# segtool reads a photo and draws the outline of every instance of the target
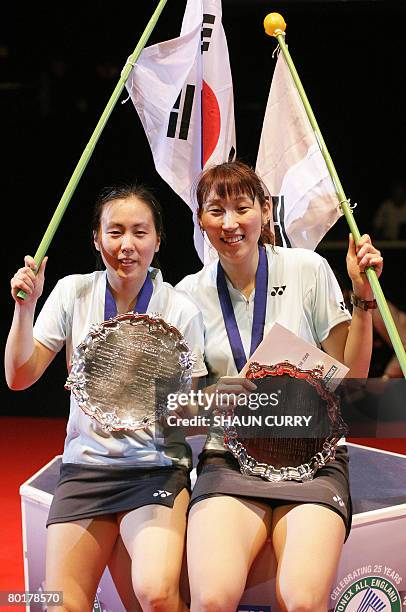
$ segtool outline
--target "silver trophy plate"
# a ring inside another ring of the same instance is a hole
[[[169,393],[189,392],[194,358],[180,332],[157,316],[127,313],[115,317],[98,325],[93,325],[85,339],[74,351],[71,371],[64,387],[71,390],[80,408],[88,415],[96,419],[106,431],[135,430],[150,426],[167,413],[167,397]]]
[[[337,445],[340,439],[347,431],[347,427],[341,416],[338,397],[323,384],[323,367],[319,366],[311,370],[304,370],[286,361],[273,365],[264,365],[252,362],[245,376],[257,384],[257,391],[261,391],[261,382],[277,383],[270,388],[275,390],[279,386],[280,400],[286,397],[285,406],[279,400],[279,409],[288,413],[302,413],[312,417],[317,426],[313,427],[308,437],[303,437],[300,433],[294,437],[287,437],[286,428],[282,434],[278,435],[273,428],[265,428],[261,427],[254,431],[231,425],[224,427],[225,437],[225,445],[237,459],[243,474],[258,476],[272,482],[291,480],[302,482],[311,480],[319,469],[334,459]],[[262,411],[262,417],[266,416],[267,408]],[[269,394],[270,386],[266,387]]]

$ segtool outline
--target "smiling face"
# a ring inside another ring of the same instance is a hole
[[[205,170],[201,176],[196,188],[196,196],[198,207],[198,215],[201,227],[205,231],[211,243],[217,250],[220,258],[224,263],[242,265],[245,258],[252,261],[258,254],[258,243],[273,243],[274,238],[271,230],[267,224],[270,222],[270,208],[264,185],[253,169],[242,162],[236,161],[223,163]]]
[[[106,268],[109,281],[118,280],[138,280],[144,278],[155,254],[159,250],[160,240],[155,227],[152,211],[147,204],[135,196],[131,196],[124,198],[119,198],[106,202],[103,206],[98,231],[94,236],[95,247],[100,253]]]
[[[243,194],[235,197],[221,198],[211,192],[208,199],[203,205],[200,217],[201,224],[214,248],[218,251],[220,258],[226,260],[239,261],[250,255],[257,250],[263,224],[267,219],[269,210],[267,204],[261,207],[257,199]]]

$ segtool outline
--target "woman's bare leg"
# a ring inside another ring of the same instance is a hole
[[[271,508],[258,502],[247,501],[228,496],[210,497],[195,504],[190,511],[187,537],[188,567],[192,601],[191,612],[235,612],[244,590],[248,573],[253,561],[267,539],[270,528]]]
[[[124,515],[120,524],[121,537],[132,560],[132,581],[136,596],[141,605],[144,612],[182,612],[188,609],[181,600],[179,590],[179,583],[184,547],[186,524],[186,513],[189,501],[189,495],[185,488],[176,498],[173,509],[158,505],[149,505],[132,511]]]
[[[282,611],[326,612],[329,593],[337,568],[345,536],[345,527],[342,518],[335,512],[323,506],[311,503],[278,507],[273,511],[272,530],[272,540],[278,565],[276,585],[276,593]]]
[[[114,514],[100,517],[50,525],[47,532],[46,573],[46,588],[50,591],[62,591],[64,600],[63,607],[48,607],[49,610],[76,612],[84,612],[93,610],[93,605],[97,587],[118,536],[118,526]]]
[[[120,535],[117,538],[115,545],[108,563],[109,570],[121,600],[126,612],[142,612],[142,609],[135,595],[132,584],[131,565],[131,559]]]

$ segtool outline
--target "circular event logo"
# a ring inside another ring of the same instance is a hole
[[[401,612],[402,606],[399,592],[392,582],[379,576],[368,576],[352,583],[341,596],[339,601],[334,609],[334,612],[361,612],[365,611],[394,612]]]

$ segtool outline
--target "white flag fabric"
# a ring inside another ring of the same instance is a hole
[[[178,195],[186,202],[193,212],[195,227],[194,237],[196,250],[203,262],[205,258],[205,245],[196,217],[196,204],[192,199],[192,186],[203,168],[235,158],[235,138],[233,91],[227,44],[222,24],[221,0],[187,0],[180,37],[145,48],[132,71],[126,85],[128,91],[144,127],[152,152],[156,170]]]
[[[308,119],[302,102],[283,55],[279,53],[271,86],[262,131],[257,161],[256,169],[271,194],[273,202],[273,218],[276,234],[279,242],[288,247],[301,247],[314,250],[322,238],[342,214],[336,192],[314,132]]]

